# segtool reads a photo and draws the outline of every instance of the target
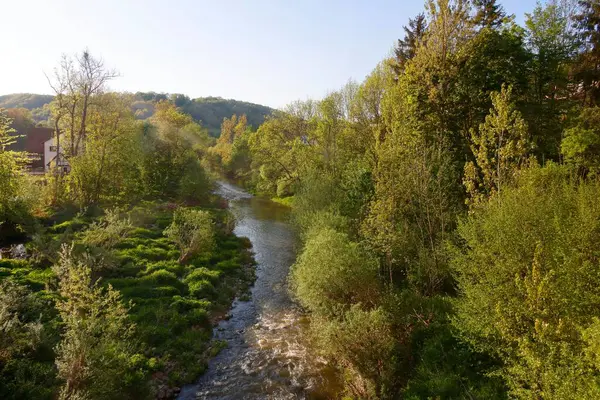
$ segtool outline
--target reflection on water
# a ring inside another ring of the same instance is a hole
[[[252,196],[235,186],[221,181],[218,193],[230,201],[230,208],[236,219],[235,235],[249,237],[252,243],[257,263],[257,279],[253,288],[251,302],[234,302],[230,320],[221,322],[215,330],[215,338],[228,341],[228,347],[209,363],[209,368],[196,384],[184,387],[178,399],[324,399],[335,398],[339,390],[334,370],[312,352],[306,338],[307,320],[290,299],[287,286],[287,277],[290,265],[295,261],[296,237],[287,222],[288,209],[270,201]]]

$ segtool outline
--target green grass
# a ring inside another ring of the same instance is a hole
[[[75,248],[102,255],[111,260],[111,268],[95,271],[101,285],[110,285],[121,293],[124,301],[130,305],[130,317],[136,325],[136,335],[144,352],[140,364],[152,364],[151,372],[166,372],[170,384],[179,386],[192,381],[206,368],[208,358],[216,353],[222,346],[211,344],[213,317],[229,308],[234,297],[246,293],[254,277],[253,260],[249,250],[249,240],[220,232],[215,237],[216,245],[213,251],[198,255],[183,266],[178,262],[179,252],[176,246],[162,234],[171,221],[171,210],[151,203],[147,203],[130,211],[130,217],[135,227],[111,249],[90,248],[77,240],[80,235],[94,220],[90,217],[75,215],[70,219],[58,218],[46,224],[46,237],[57,243],[65,239],[74,240]],[[48,326],[53,326],[53,332],[59,332],[60,322],[53,306],[56,293],[52,291],[56,278],[47,260],[37,265],[21,260],[5,260],[0,260],[0,279],[11,278],[29,287],[39,300],[41,309],[36,311]],[[214,217],[218,223],[224,214],[214,209]],[[52,353],[50,345],[50,362],[53,362]],[[55,335],[55,345],[61,337]]]

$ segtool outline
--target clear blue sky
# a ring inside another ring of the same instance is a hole
[[[111,89],[122,91],[151,91],[187,94],[191,97],[220,96],[280,107],[296,99],[317,98],[341,86],[351,78],[362,80],[390,51],[408,19],[422,10],[424,2],[420,0],[210,0],[139,1],[135,0],[5,0],[1,6],[0,43],[2,58],[0,65],[0,94],[19,92],[50,93],[44,72],[51,73],[62,53],[73,53],[87,48],[121,73],[121,77],[111,83]],[[524,13],[532,10],[536,0],[503,0],[501,4],[521,22]]]

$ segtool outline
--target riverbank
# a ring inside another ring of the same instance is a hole
[[[218,194],[227,199],[236,223],[234,231],[236,235],[249,238],[256,262],[256,278],[248,301],[236,300],[228,320],[222,321],[214,331],[215,339],[229,344],[209,364],[208,369],[195,384],[183,387],[179,400],[206,399],[261,399],[270,398],[287,399],[306,398],[321,399],[336,398],[341,389],[336,370],[315,352],[308,334],[309,323],[305,315],[290,297],[287,280],[290,266],[295,262],[298,241],[295,230],[289,223],[290,209],[265,198],[254,196],[237,186],[221,181]]]
[[[55,367],[55,350],[60,342],[64,326],[54,305],[61,299],[57,292],[57,278],[52,266],[58,262],[58,254],[63,244],[69,244],[73,253],[88,260],[95,280],[100,287],[117,289],[128,310],[128,320],[135,324],[131,342],[126,344],[133,355],[125,361],[127,374],[121,377],[129,394],[135,393],[137,398],[173,398],[183,384],[191,382],[205,370],[209,359],[217,354],[224,346],[223,341],[212,341],[212,326],[226,315],[234,298],[246,294],[254,279],[254,264],[249,241],[232,234],[231,217],[227,210],[217,207],[221,202],[214,199],[213,206],[189,209],[207,211],[214,222],[214,247],[180,263],[180,251],[173,241],[165,236],[165,229],[172,224],[176,204],[148,202],[122,212],[105,211],[94,215],[84,213],[70,216],[59,216],[45,221],[46,225],[27,246],[30,257],[24,260],[0,259],[0,285],[9,281],[17,284],[34,305],[35,309],[23,309],[22,323],[40,323],[41,340],[20,356],[4,362],[0,359],[1,377],[0,394],[2,398],[54,398],[60,389]],[[34,373],[35,379],[23,377]]]

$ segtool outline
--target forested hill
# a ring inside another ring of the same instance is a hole
[[[16,94],[0,95],[0,108],[25,108],[31,110],[42,107],[53,99],[53,95],[45,95],[25,93],[20,93]]]
[[[150,92],[137,92],[133,104],[137,119],[146,119],[154,114],[154,103],[163,100],[171,100],[183,111],[191,116],[204,127],[215,137],[219,136],[221,124],[224,118],[229,118],[234,114],[247,116],[248,124],[256,128],[261,125],[267,115],[274,111],[269,107],[252,103],[218,97],[208,97],[192,99],[182,94],[170,94]],[[31,111],[33,120],[37,123],[44,122],[50,116],[42,107],[52,101],[53,96],[27,93],[0,95],[0,108],[25,108]]]

